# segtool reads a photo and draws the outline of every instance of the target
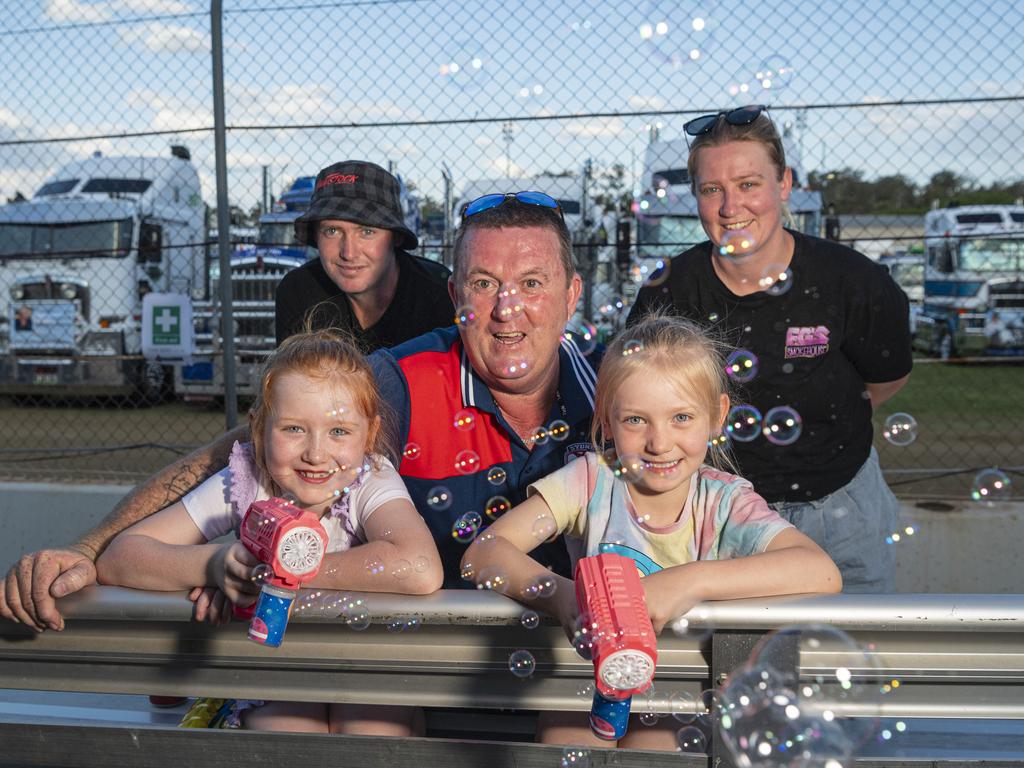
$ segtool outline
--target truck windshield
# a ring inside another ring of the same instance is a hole
[[[0,224],[0,257],[44,258],[55,257],[126,255],[131,247],[132,221],[128,219],[121,221],[96,222],[73,224],[32,225],[12,224]]]
[[[290,222],[278,222],[274,223],[262,223],[259,228],[258,240],[258,244],[267,246],[272,245],[287,246],[298,245],[294,235],[294,225]]]
[[[985,239],[979,238],[962,241],[959,248],[958,268],[962,271],[979,272],[1019,272],[1024,264],[1024,239]]]
[[[638,221],[638,251],[642,258],[669,258],[708,239],[697,217],[663,216],[656,217],[641,217]]]

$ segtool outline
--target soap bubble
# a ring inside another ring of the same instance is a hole
[[[622,356],[631,356],[644,350],[644,343],[637,339],[629,339],[624,342],[622,348]]]
[[[474,473],[480,465],[480,458],[478,454],[471,450],[463,450],[458,453],[455,458],[454,467],[459,474],[468,475]]]
[[[731,408],[726,418],[726,432],[731,439],[743,442],[749,442],[757,438],[761,431],[762,415],[756,407],[749,405],[738,405]]]
[[[718,251],[721,256],[732,257],[738,257],[746,254],[753,249],[756,244],[755,238],[749,230],[740,229],[738,230],[726,230],[723,234],[718,245]]]
[[[527,439],[526,442],[531,445],[543,445],[548,441],[549,435],[547,428],[543,426],[538,426],[533,429],[530,435]]]
[[[452,536],[458,542],[467,544],[473,540],[477,534],[482,523],[482,519],[479,513],[470,511],[465,513],[455,520],[452,529]]]
[[[418,444],[411,442],[406,444],[403,450],[403,458],[409,460],[415,460],[419,458],[421,454],[421,449]]]
[[[507,477],[507,472],[502,467],[494,466],[487,471],[486,479],[493,485],[500,485],[504,483]]]
[[[536,662],[534,657],[529,651],[523,650],[517,650],[512,653],[509,658],[509,667],[511,672],[517,677],[522,678],[526,678],[532,675],[536,666]]]
[[[732,380],[741,383],[746,383],[750,381],[757,375],[759,362],[757,357],[754,353],[747,350],[738,349],[731,352],[726,361],[726,373]]]
[[[544,542],[551,538],[557,531],[557,526],[555,521],[549,513],[541,512],[534,521],[532,525],[532,533],[535,539],[539,542]]]
[[[773,296],[779,296],[788,292],[793,285],[792,272],[789,268],[782,265],[768,265],[762,273],[758,281],[758,286],[760,290]]]
[[[508,578],[506,574],[496,566],[491,566],[481,570],[477,584],[477,589],[494,591],[503,594],[508,590]]]
[[[455,325],[462,326],[467,325],[476,320],[476,315],[474,310],[469,306],[464,306],[457,309],[454,321]]]
[[[590,755],[589,750],[579,747],[569,747],[564,749],[560,762],[560,768],[590,768]]]
[[[916,440],[918,426],[915,418],[907,413],[898,412],[889,415],[884,422],[883,437],[893,445],[902,446],[908,446]]]
[[[557,587],[557,583],[553,575],[541,575],[533,580],[521,590],[524,598],[530,600],[540,598],[546,598],[552,596],[555,592]]]
[[[427,492],[426,503],[432,509],[438,511],[443,511],[449,509],[452,503],[452,492],[445,486],[438,485],[432,488]]]
[[[511,503],[506,497],[500,496],[494,496],[487,501],[484,510],[489,519],[494,520],[502,515],[512,507]]]
[[[379,575],[384,572],[385,567],[380,558],[374,557],[365,560],[364,565],[367,572],[372,575]]]
[[[392,577],[398,580],[403,580],[409,577],[412,572],[412,566],[408,560],[404,559],[400,559],[394,562],[391,572]]]
[[[642,477],[645,469],[645,463],[639,456],[628,454],[618,455],[613,448],[602,453],[602,459],[610,468],[614,476],[626,482],[634,483],[639,481]]]
[[[251,573],[250,578],[253,583],[259,584],[263,584],[271,580],[274,575],[273,569],[268,565],[264,563],[260,563],[253,567]]]
[[[639,719],[642,725],[650,727],[656,725],[660,718],[658,713],[650,712],[644,712],[639,715]]]
[[[723,741],[739,765],[846,765],[859,747],[876,732],[880,715],[883,679],[876,659],[840,630],[825,625],[787,626],[761,639],[746,665],[733,671],[720,693],[719,720]]]
[[[539,614],[532,610],[526,610],[521,617],[521,622],[522,626],[528,629],[533,629],[539,626],[540,620]]]
[[[677,731],[677,743],[681,752],[686,753],[690,753],[705,754],[707,750],[707,739],[703,732],[698,728],[693,726],[685,726]]]
[[[996,468],[988,468],[979,472],[975,477],[972,484],[971,497],[974,501],[987,502],[1005,501],[1010,499],[1012,481],[1006,473]]]
[[[596,327],[591,323],[584,321],[573,321],[568,324],[565,329],[563,335],[564,339],[574,342],[582,354],[586,356],[593,352],[598,342],[598,332]]]
[[[569,436],[570,430],[568,423],[563,420],[554,420],[547,428],[547,432],[551,439],[558,442],[564,441]]]
[[[764,418],[763,433],[768,441],[778,446],[788,446],[795,442],[800,436],[802,429],[802,420],[799,414],[792,408],[788,406],[777,406],[766,413]]]
[[[643,285],[650,287],[656,287],[662,285],[667,279],[669,275],[671,262],[667,260],[658,259],[652,268],[647,271]]]
[[[463,431],[469,431],[475,426],[476,420],[476,416],[473,411],[466,409],[462,409],[455,414],[453,420],[453,425],[456,430]]]

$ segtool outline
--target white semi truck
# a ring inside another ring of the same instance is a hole
[[[925,256],[923,305],[916,322],[915,346],[942,358],[978,356],[1019,356],[1024,354],[1024,206],[1018,205],[976,205],[930,210],[925,215]]]
[[[16,395],[164,395],[170,391],[170,368],[145,360],[141,353],[142,299],[148,293],[179,293],[198,298],[207,290],[205,260],[205,214],[198,174],[185,147],[173,147],[168,157],[107,157],[97,154],[63,167],[29,200],[0,206],[0,295],[5,306],[0,319],[0,391]]]

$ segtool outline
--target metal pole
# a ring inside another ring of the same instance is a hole
[[[235,343],[233,327],[232,296],[229,243],[230,219],[226,164],[226,137],[223,66],[222,23],[222,0],[211,0],[211,36],[215,141],[219,266],[220,264],[221,324],[226,429],[231,430],[237,425],[238,413],[235,361]]]
[[[454,195],[452,174],[446,163],[442,162],[442,173],[444,184],[444,230],[442,240],[442,262],[449,267],[453,264],[453,253],[451,247],[453,243],[454,234]]]

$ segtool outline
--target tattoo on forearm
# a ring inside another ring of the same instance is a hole
[[[178,501],[186,494],[209,476],[208,468],[194,463],[188,463],[178,468],[168,479],[164,485],[165,494],[160,504],[159,509],[168,506]]]

